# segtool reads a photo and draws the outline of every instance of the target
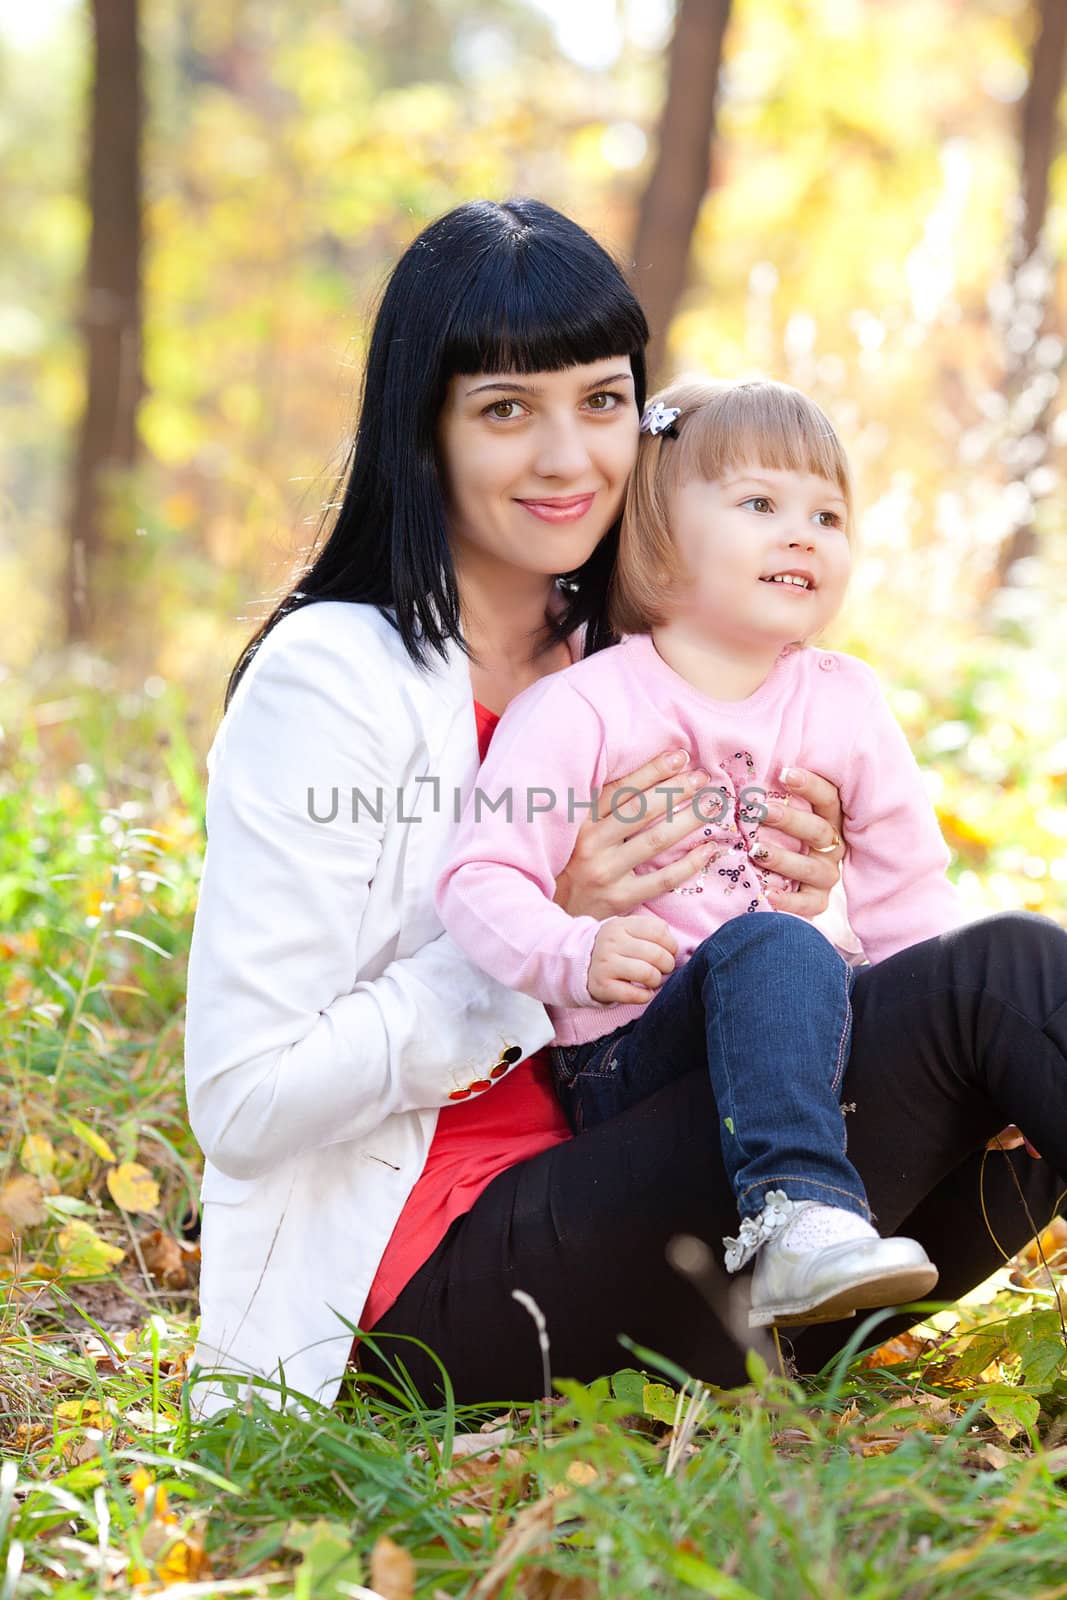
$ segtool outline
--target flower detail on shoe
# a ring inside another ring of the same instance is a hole
[[[742,1219],[737,1238],[724,1237],[726,1271],[732,1274],[742,1269],[755,1255],[763,1243],[782,1228],[796,1213],[799,1204],[789,1199],[783,1190],[766,1191],[764,1207],[757,1217]]]

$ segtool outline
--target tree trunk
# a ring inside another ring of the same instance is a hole
[[[113,526],[108,504],[117,475],[133,467],[137,455],[136,418],[142,392],[141,259],[141,170],[142,97],[137,0],[90,0],[95,31],[88,188],[91,228],[81,318],[86,357],[86,395],[73,472],[69,529],[70,544],[66,599],[67,638],[71,640],[92,638],[101,616],[100,570],[119,530]]]
[[[634,285],[643,303],[653,333],[648,357],[651,374],[656,374],[664,358],[667,330],[685,284],[691,239],[710,176],[711,145],[715,124],[716,96],[723,42],[730,15],[731,0],[680,0],[670,49],[667,94],[659,126],[655,163],[641,205],[634,245]]]
[[[1067,7],[1062,0],[1038,0],[1035,7],[1038,25],[1031,58],[1029,85],[1022,104],[1021,131],[1022,197],[1023,210],[1018,259],[1023,262],[1031,256],[1039,241],[1047,214],[1050,169],[1058,140],[1058,104],[1062,93],[1067,52]]]
[[[1041,247],[1047,214],[1050,170],[1059,142],[1058,108],[1067,68],[1067,3],[1063,0],[1035,0],[1036,30],[1031,56],[1029,84],[1020,111],[1020,181],[1021,219],[1012,254],[1014,300],[1019,306],[1029,293],[1025,287],[1025,268]],[[1037,553],[1038,540],[1032,517],[1012,531],[998,554],[995,576],[997,589],[1009,580],[1013,566]],[[1033,339],[1025,350],[1008,352],[1005,391],[1010,402],[1023,393],[1036,377],[1034,355],[1042,331],[1050,331],[1046,305],[1042,325],[1033,329]],[[1040,462],[1046,461],[1049,453],[1049,432],[1059,393],[1051,388],[1039,410],[1028,424],[1028,435],[1045,446]],[[1037,456],[1031,457],[1030,466],[1040,464]],[[1060,361],[1055,372],[1058,378],[1064,362]]]

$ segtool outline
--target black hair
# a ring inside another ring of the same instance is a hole
[[[504,204],[476,200],[459,206],[427,226],[402,255],[387,282],[373,329],[364,375],[358,426],[341,477],[344,493],[329,537],[242,652],[227,683],[226,706],[260,643],[283,616],[305,605],[326,599],[375,604],[396,628],[412,661],[425,667],[430,650],[446,657],[449,640],[471,653],[462,637],[458,589],[447,536],[446,512],[436,450],[436,425],[452,376],[467,373],[556,371],[614,356],[630,357],[639,412],[644,408],[648,328],[642,309],[613,259],[582,227],[541,201],[516,198]],[[578,571],[562,575],[565,604],[548,627],[546,647],[586,623],[586,654],[615,641],[607,619],[607,591],[618,542],[617,521]]]

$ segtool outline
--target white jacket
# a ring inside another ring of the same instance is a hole
[[[390,624],[372,605],[317,602],[287,616],[269,633],[242,679],[208,753],[207,849],[189,960],[185,1062],[190,1124],[204,1151],[201,1328],[192,1363],[274,1377],[328,1405],[336,1396],[353,1337],[365,1298],[399,1214],[424,1165],[440,1107],[511,1051],[517,1061],[548,1043],[554,1032],[542,1004],[504,988],[470,964],[444,932],[433,908],[433,889],[479,763],[468,659],[457,648],[425,673],[414,666]],[[206,1416],[230,1403],[217,1382],[192,1386],[193,1411]]]

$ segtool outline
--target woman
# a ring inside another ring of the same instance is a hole
[[[553,1031],[541,1006],[480,974],[443,935],[431,899],[454,825],[497,717],[521,688],[610,641],[604,606],[644,396],[645,319],[614,264],[583,230],[539,202],[465,204],[423,231],[394,270],[372,335],[359,425],[340,514],[320,554],[241,656],[208,762],[207,854],[190,959],[186,1058],[190,1120],[205,1153],[199,1365],[279,1377],[298,1394],[332,1404],[358,1327],[419,1338],[442,1357],[461,1401],[525,1400],[543,1392],[543,1361],[533,1326],[512,1291],[530,1294],[547,1317],[553,1372],[586,1379],[626,1362],[620,1332],[719,1384],[742,1375],[740,1354],[717,1311],[666,1259],[673,1235],[719,1236],[732,1216],[732,1193],[712,1149],[691,1132],[716,1126],[706,1073],[695,1072],[575,1141],[548,1087],[543,1050]],[[976,1172],[981,1146],[1008,1120],[1039,1136],[1046,1162],[1018,1167],[1033,1215],[1047,1216],[1067,1165],[1067,936],[1041,918],[994,917],[857,973],[852,1059],[846,1081],[850,1144],[882,1233],[907,1230],[942,1266],[940,1291],[951,1297],[976,1283],[1000,1260],[981,1222]],[[670,753],[622,781],[649,796],[641,823],[611,815],[610,792],[586,824],[556,894],[569,911],[606,918],[699,870],[702,847],[654,879],[633,870],[690,831],[685,807],[667,821],[661,785],[704,780]],[[801,850],[776,849],[767,864],[801,886],[780,904],[806,916],[824,910],[841,853],[836,793],[816,775],[799,774],[784,825]],[[988,1174],[984,1201],[998,1238],[1010,1248],[1031,1234],[1006,1161]],[[801,1365],[819,1362],[848,1332],[837,1325],[796,1339]],[[427,1400],[438,1396],[436,1367],[409,1343],[398,1349]],[[194,1405],[205,1415],[228,1402],[218,1384],[194,1384]],[[363,1370],[381,1372],[381,1358],[360,1345]]]

